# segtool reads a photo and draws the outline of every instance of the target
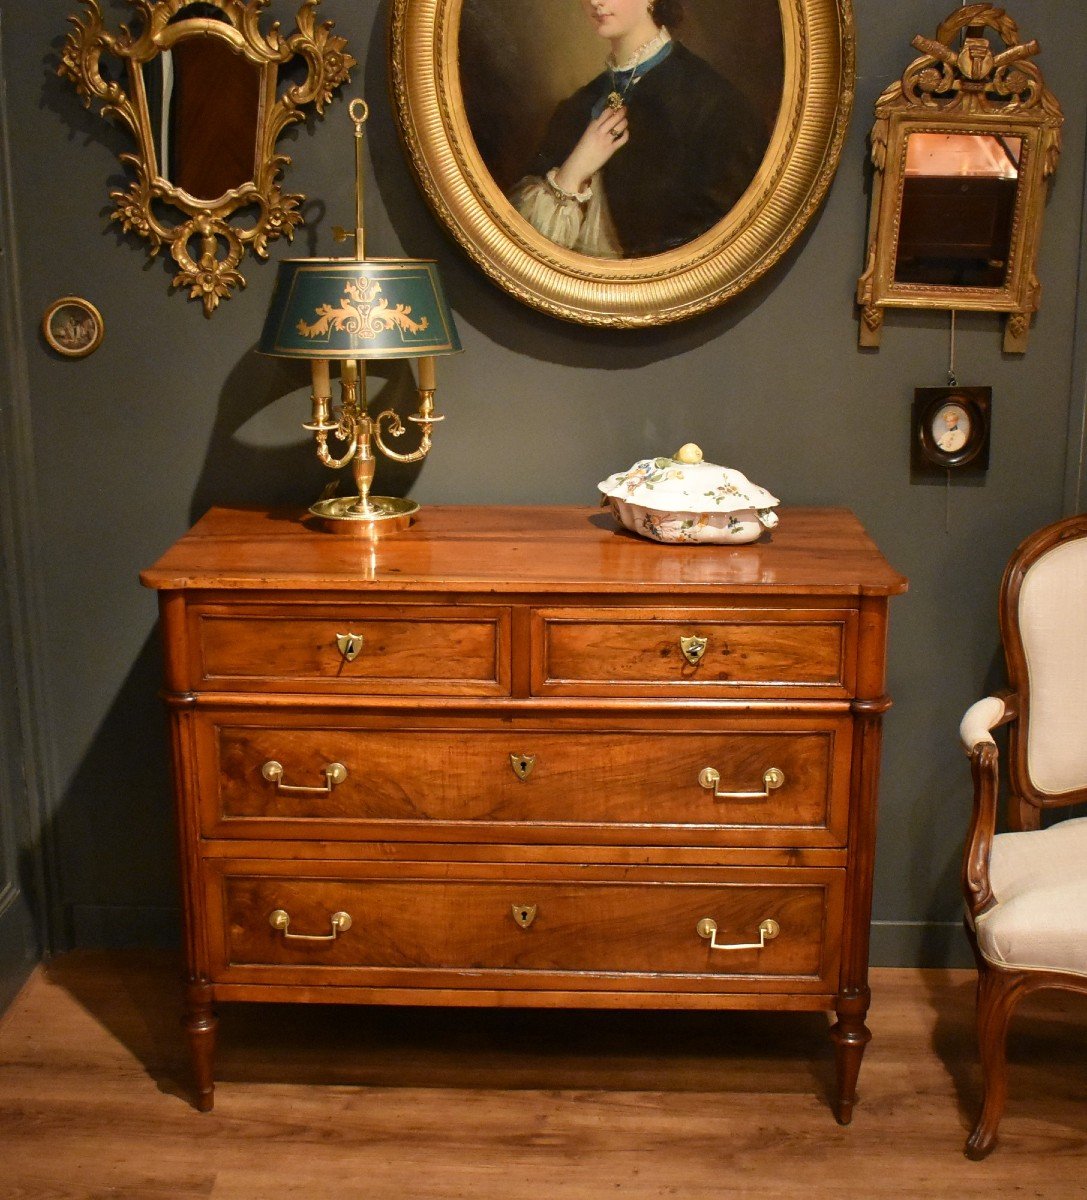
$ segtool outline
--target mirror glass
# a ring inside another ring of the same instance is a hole
[[[1007,276],[1023,139],[996,134],[941,132],[919,132],[908,135],[901,201],[901,214],[894,274],[895,282],[945,287],[996,288],[1004,286]]]
[[[212,200],[255,179],[262,70],[223,40],[204,36],[179,41],[143,68],[149,115],[161,176],[197,200]]]

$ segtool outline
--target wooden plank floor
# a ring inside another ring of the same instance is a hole
[[[223,1009],[216,1111],[200,1115],[187,1104],[175,961],[168,955],[78,953],[39,971],[0,1023],[0,1197],[258,1200],[598,1200],[602,1198],[839,1197],[1087,1197],[1087,1006],[1074,997],[1034,998],[1012,1033],[1012,1097],[997,1151],[982,1164],[965,1161],[960,1149],[979,1094],[972,1028],[972,972],[875,971],[873,1034],[861,1076],[862,1099],[851,1128],[837,1127],[826,1104],[832,1069],[824,1016],[808,1014],[580,1013],[233,1005]]]

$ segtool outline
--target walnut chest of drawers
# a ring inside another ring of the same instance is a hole
[[[182,871],[188,1031],[200,1108],[212,1107],[216,1002],[253,1000],[459,1005],[834,1010],[838,1119],[850,1120],[866,1030],[868,944],[884,680],[888,597],[906,588],[848,511],[787,509],[772,537],[746,547],[662,546],[620,531],[606,512],[580,508],[426,508],[410,531],[376,542],[320,531],[295,513],[215,509],[141,578],[159,593]]]

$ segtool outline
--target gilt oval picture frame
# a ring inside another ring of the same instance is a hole
[[[799,235],[822,202],[838,163],[853,101],[855,51],[852,0],[532,0],[394,0],[390,20],[390,65],[398,126],[416,178],[436,215],[486,275],[522,302],[559,318],[598,327],[635,328],[683,320],[728,301],[770,269]],[[621,21],[643,19],[652,15],[651,35],[626,59]]]

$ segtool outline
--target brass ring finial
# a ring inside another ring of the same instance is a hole
[[[356,127],[356,133],[361,134],[362,128],[367,121],[369,116],[369,108],[367,103],[361,98],[356,98],[349,103],[348,110],[349,114]]]

